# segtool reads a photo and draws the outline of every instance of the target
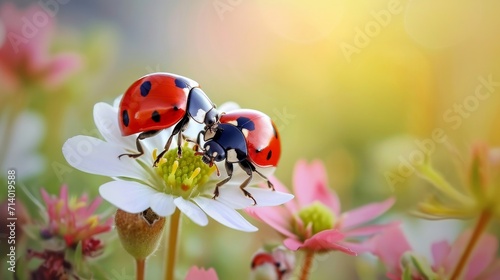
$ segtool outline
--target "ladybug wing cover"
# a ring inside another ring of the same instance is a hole
[[[125,93],[120,104],[120,122],[123,135],[129,135],[139,132],[164,129],[172,126],[183,118],[186,112],[187,97],[191,87],[198,84],[192,80],[176,75],[165,73],[154,73],[141,78],[132,84]]]
[[[238,109],[240,110],[235,110],[221,116],[221,123],[230,123],[238,127],[242,131],[245,136],[248,150],[248,155],[251,161],[256,165],[260,167],[268,167],[277,166],[280,158],[281,148],[279,134],[273,121],[265,114],[256,110],[244,109]]]

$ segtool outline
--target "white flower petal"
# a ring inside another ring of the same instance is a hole
[[[149,187],[133,181],[123,181],[119,180],[117,181],[111,181],[100,186],[99,191],[100,195],[106,200],[118,208],[130,213],[138,213],[147,209],[150,205],[151,197],[157,193],[157,191]]]
[[[125,152],[122,148],[115,145],[93,137],[80,135],[71,138],[66,141],[62,148],[63,155],[68,163],[72,166],[80,170],[88,173],[113,177],[121,176],[138,179],[145,179],[147,175],[143,169],[134,159],[124,156],[119,159],[118,156]]]
[[[208,198],[202,197],[196,197],[192,199],[201,207],[205,213],[206,213],[214,219],[220,223],[228,227],[238,230],[249,232],[257,231],[258,229],[247,221],[244,217],[240,215],[237,211],[216,200]]]
[[[13,130],[11,131],[11,135],[9,146],[9,150],[13,153],[18,157],[20,152],[28,154],[39,145],[45,132],[45,124],[42,118],[39,114],[32,112],[24,111],[17,117],[12,125]],[[28,138],[26,132],[30,132]],[[25,160],[24,158],[21,160]]]
[[[238,185],[242,183],[249,177],[241,168],[238,164],[233,164],[233,171],[232,178],[230,182]],[[252,175],[252,179],[249,183],[248,186],[256,185],[262,183],[267,182],[255,172]],[[256,169],[265,176],[270,177],[274,172],[276,168],[274,167],[263,168],[256,166]],[[217,180],[222,180],[227,177],[227,173],[223,161],[216,166],[219,168],[221,176]]]
[[[220,112],[218,113],[222,113],[225,112],[225,113],[242,108],[236,102],[228,101],[230,102],[226,102],[220,105],[217,109]]]
[[[121,96],[115,100],[116,108],[106,103],[97,103],[94,107],[94,121],[98,129],[107,142],[115,143],[119,146],[123,147],[128,153],[134,153],[138,150],[135,143],[138,134],[135,134],[127,136],[122,136],[118,121],[118,108]],[[144,155],[139,158],[138,159],[146,163],[146,165],[153,165],[153,160],[151,156],[154,149],[158,149],[159,152],[163,151],[166,142],[171,133],[172,128],[168,128],[154,136],[140,141],[144,149]]]
[[[190,218],[192,221],[201,226],[206,226],[208,223],[208,219],[205,213],[195,204],[190,201],[186,200],[181,197],[179,197],[173,200],[176,206],[180,209],[180,211]]]
[[[102,102],[95,104],[93,113],[94,115],[94,121],[96,126],[100,133],[106,141],[111,143],[115,143],[120,146],[127,150],[131,151],[135,151],[136,149],[135,141],[136,137],[135,135],[127,136],[126,137],[122,136],[118,121],[118,109],[114,108],[110,105],[106,103]]]
[[[7,129],[9,119],[7,113],[2,114],[0,123],[1,141],[0,146],[4,156],[1,166],[2,170],[14,168],[23,178],[27,178],[43,171],[45,162],[44,158],[39,155],[36,151],[37,146],[40,144],[45,133],[45,125],[42,118],[38,114],[28,111],[24,111],[13,121],[10,133]],[[29,132],[29,137],[27,137],[26,132]],[[7,137],[2,137],[8,133]],[[6,140],[4,143],[2,140]]]
[[[197,136],[198,136],[199,132],[204,130],[205,124],[200,124],[192,120],[191,120],[187,128],[184,132],[183,134],[189,139],[196,140]]]
[[[255,207],[276,206],[288,202],[295,197],[291,194],[285,193],[277,191],[272,191],[271,189],[254,187],[250,187],[244,188],[253,196],[257,203],[257,205],[253,206],[253,201],[245,196],[243,192],[240,190],[239,186],[231,184],[231,185],[224,186],[219,188],[219,197],[216,199],[235,209],[241,209],[252,206]]]
[[[174,128],[168,128],[163,130],[155,136],[142,140],[143,145],[145,149],[145,153],[147,154],[148,158],[151,162],[151,165],[153,162],[152,158],[151,156],[154,149],[158,149],[158,153],[162,152],[167,141],[169,136],[170,136],[173,129]],[[169,149],[176,148],[177,146],[177,136],[174,136],[174,137],[169,148]]]
[[[4,174],[6,174],[7,170],[12,168],[16,169],[16,173],[18,177],[24,179],[40,173],[45,169],[46,162],[45,158],[33,152],[31,155],[24,157],[20,154],[18,154],[19,157],[24,158],[25,162],[23,163],[17,163],[11,164],[11,161],[6,161],[6,164],[10,165],[4,170],[6,170]]]
[[[113,107],[117,109],[118,109],[124,94],[122,94],[120,95],[114,99],[113,103]]]
[[[152,196],[150,201],[151,209],[160,216],[169,216],[173,214],[176,208],[175,204],[174,203],[174,199],[172,195],[165,194],[165,193],[158,192]]]

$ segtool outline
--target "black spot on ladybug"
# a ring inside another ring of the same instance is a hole
[[[254,150],[257,152],[255,153],[259,153],[263,150],[259,149]]]
[[[140,87],[141,96],[146,97],[149,93],[151,89],[151,82],[149,81],[145,81],[147,82],[142,83]]]
[[[160,113],[159,115],[158,111],[155,110],[152,114],[152,116],[151,117],[154,122],[160,122],[161,118]]]
[[[237,126],[241,128],[242,129],[246,129],[250,131],[251,131],[255,130],[255,126],[254,122],[249,119],[249,118],[244,117],[240,117],[236,120],[237,122]]]
[[[173,109],[174,111],[178,111],[180,109],[176,106],[174,106]]]
[[[123,110],[122,115],[122,121],[125,127],[128,127],[129,123],[129,117],[128,112],[127,110]]]
[[[269,160],[271,159],[272,155],[272,150],[270,150],[267,155],[266,159]]]
[[[186,82],[185,80],[180,78],[176,78],[175,81],[175,85],[180,88],[183,89],[183,88],[187,88],[188,86],[187,80]]]

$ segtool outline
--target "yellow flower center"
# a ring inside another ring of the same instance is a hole
[[[178,158],[177,149],[172,149],[166,152],[163,158],[159,162],[158,166],[155,169],[158,175],[162,178],[165,183],[166,187],[163,191],[166,193],[187,198],[198,195],[201,192],[200,187],[206,184],[210,176],[215,170],[215,166],[210,167],[202,161],[200,156],[195,155],[194,151],[185,144],[182,148],[182,157]],[[157,150],[154,149],[152,157],[156,159]]]
[[[310,205],[301,209],[296,215],[296,217],[293,222],[296,233],[303,238],[308,238],[305,231],[309,226],[312,230],[311,234],[313,235],[324,230],[331,229],[333,228],[335,221],[335,216],[333,212],[326,206],[319,202],[315,202]],[[300,220],[303,224],[303,227],[298,224],[296,220]]]

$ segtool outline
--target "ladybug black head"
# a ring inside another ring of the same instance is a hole
[[[226,157],[226,153],[223,147],[221,146],[216,142],[212,141],[208,141],[204,146],[204,150],[205,150],[202,160],[204,163],[209,164],[214,162],[218,162],[223,161]]]
[[[204,122],[206,126],[206,128],[211,128],[219,122],[219,116],[218,111],[214,108],[213,108],[207,112],[205,116]]]

